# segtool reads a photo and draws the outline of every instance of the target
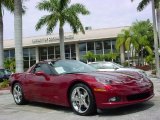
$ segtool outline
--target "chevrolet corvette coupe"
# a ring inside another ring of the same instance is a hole
[[[37,63],[30,68],[24,73],[16,73],[11,75],[10,78],[11,92],[13,95],[14,100],[16,104],[21,105],[28,101],[32,101],[41,102],[71,107],[75,113],[81,115],[85,115],[94,114],[97,109],[114,108],[134,104],[143,102],[148,100],[152,98],[154,94],[153,91],[153,85],[151,81],[147,77],[140,75],[136,74],[127,74],[115,72],[103,72],[97,71],[92,67],[79,61],[73,60],[58,60],[56,61],[44,61]],[[134,77],[133,75],[138,75]]]

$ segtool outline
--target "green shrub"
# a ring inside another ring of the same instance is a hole
[[[2,80],[4,81],[0,83],[0,88],[4,88],[9,87],[9,80]]]

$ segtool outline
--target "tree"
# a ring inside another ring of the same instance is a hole
[[[103,54],[96,54],[95,57],[96,61],[104,61],[104,59],[105,59]]]
[[[36,30],[39,30],[42,26],[46,25],[47,27],[47,34],[48,34],[52,33],[57,24],[59,24],[59,29],[60,47],[60,53],[61,59],[65,59],[64,44],[64,31],[63,26],[64,28],[65,23],[68,23],[70,26],[73,32],[74,33],[78,33],[78,31],[82,31],[80,32],[85,33],[83,26],[79,18],[80,13],[81,14],[84,15],[88,15],[89,13],[89,12],[85,7],[84,5],[78,3],[74,4],[73,4],[69,6],[70,2],[70,0],[45,0],[41,2],[36,6],[39,10],[49,11],[49,15],[46,15],[42,17],[41,18],[36,25]]]
[[[130,29],[133,35],[132,34],[133,41],[132,39],[132,43],[136,51],[136,53],[139,53],[137,54],[141,56],[141,57],[138,56],[138,61],[139,59],[140,58],[141,58],[141,65],[145,64],[144,63],[144,57],[146,57],[148,55],[153,53],[152,48],[153,50],[153,28],[152,23],[148,20],[146,21],[137,21],[133,23]]]
[[[3,8],[6,8],[8,11],[13,12],[14,8],[14,1],[12,0],[1,0],[0,3],[0,68],[3,68],[4,67],[3,63],[4,65],[4,58],[3,43]]]
[[[91,61],[94,61],[96,57],[97,56],[93,55],[95,54],[90,51],[88,51],[83,57],[84,60],[87,60],[87,63]]]
[[[13,72],[15,72],[15,59],[5,59],[4,64],[5,68],[11,70]]]
[[[130,31],[130,28],[129,30],[123,29],[120,34],[119,33],[116,41],[116,49],[119,50],[120,50],[121,56],[121,64],[124,64],[125,58],[125,50],[127,50],[127,53],[129,52],[131,43],[132,43],[132,35]],[[128,57],[129,60],[129,54],[127,54]]]
[[[155,27],[158,27],[158,31],[159,41],[160,44],[160,0],[141,0],[141,1],[138,6],[137,9],[138,11],[142,11],[151,1],[152,6],[152,10],[153,22],[154,36],[154,41],[155,55],[155,60],[156,66],[157,76],[160,77],[159,61],[158,44],[157,33],[157,28]],[[157,16],[156,18],[155,15],[155,8],[157,11]],[[156,19],[157,17],[157,26],[156,23]],[[130,0],[133,1],[135,0]]]
[[[23,55],[22,40],[22,11],[23,13],[22,5],[22,1],[20,0],[14,0],[14,25],[15,39],[14,37],[15,41],[15,51],[16,67],[16,72],[22,72],[24,71],[23,66],[24,66],[23,63]]]
[[[115,53],[111,52],[104,55],[104,57],[105,59],[110,60],[113,62],[113,61],[117,59],[118,55],[118,53]]]

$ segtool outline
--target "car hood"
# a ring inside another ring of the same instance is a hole
[[[95,78],[96,80],[96,78],[100,78],[112,81],[112,83],[129,83],[138,81],[141,79],[138,79],[135,77],[121,73],[111,72],[93,72],[91,73],[81,73],[83,74],[91,76]]]
[[[135,68],[120,68],[116,70],[119,71],[130,71],[137,72],[145,76],[147,76],[147,75],[144,70],[139,69]]]

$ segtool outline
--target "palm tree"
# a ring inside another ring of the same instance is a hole
[[[84,5],[78,3],[74,4],[73,4],[69,6],[70,2],[70,0],[45,0],[41,2],[36,6],[39,10],[42,10],[47,11],[51,14],[41,17],[41,18],[38,22],[36,26],[36,30],[39,30],[42,26],[46,25],[47,27],[47,32],[48,34],[52,33],[57,24],[59,25],[59,29],[60,47],[60,53],[61,59],[65,59],[64,50],[64,31],[63,26],[64,28],[65,23],[68,23],[70,26],[73,32],[74,33],[78,33],[78,31],[82,31],[80,32],[85,33],[83,26],[80,20],[78,15],[80,14],[84,15],[88,15],[89,13],[89,12],[85,7]]]
[[[87,60],[87,63],[91,61],[92,63],[93,59],[94,61],[96,57],[93,52],[89,51],[83,56],[84,61],[85,60]]]
[[[127,53],[128,59],[129,61],[129,54],[130,46],[132,42],[132,36],[130,30],[123,29],[120,34],[119,33],[116,41],[116,49],[119,50],[120,49],[121,56],[120,54],[121,60],[121,64],[124,64],[125,60],[125,50],[127,50],[128,55]]]
[[[5,59],[4,64],[5,68],[11,70],[13,72],[15,72],[15,59]]]
[[[4,65],[4,58],[3,43],[3,8],[6,8],[8,11],[13,12],[14,8],[14,6],[13,2],[14,4],[13,0],[1,0],[0,3],[0,68],[3,68],[4,67],[3,63]]]
[[[110,52],[104,55],[104,58],[108,60],[111,60],[112,62],[117,59],[118,55],[118,53],[113,53],[111,50]]]
[[[145,50],[148,54],[152,54],[153,50],[152,52],[153,46],[153,27],[149,20],[146,21],[137,21],[133,23],[130,29],[133,34],[132,37],[133,38],[132,43],[136,51],[136,53],[138,53],[142,56],[140,57],[141,59],[141,63],[143,66],[144,61],[143,63],[144,59],[143,61],[144,56],[143,54]],[[138,59],[139,61],[139,56]]]
[[[152,10],[153,22],[154,36],[154,40],[155,54],[155,60],[156,66],[157,76],[160,77],[159,63],[159,59],[158,46],[157,30],[156,27],[159,27],[158,28],[159,43],[160,45],[160,0],[141,0],[141,1],[138,6],[137,9],[138,11],[142,11],[151,1],[152,6]],[[157,16],[156,18],[155,15],[155,9],[157,9]],[[157,17],[157,26],[156,25],[156,19]],[[130,1],[135,1],[133,0],[132,0]]]
[[[24,66],[23,63],[23,55],[22,40],[22,11],[23,13],[22,5],[22,1],[20,0],[14,0],[14,22],[15,38],[15,51],[16,67],[16,72],[22,72],[24,71],[23,66]]]

